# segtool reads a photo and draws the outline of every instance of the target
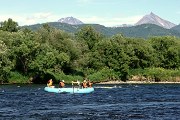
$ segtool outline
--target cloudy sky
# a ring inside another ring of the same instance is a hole
[[[11,18],[15,21],[20,25],[29,25],[38,23],[53,22],[58,21],[60,18],[72,16],[80,20],[85,23],[95,23],[107,26],[114,26],[124,24],[134,24],[145,15],[152,12],[162,18],[172,22],[176,24],[180,24],[180,0],[0,0],[1,7],[0,8],[0,22]]]

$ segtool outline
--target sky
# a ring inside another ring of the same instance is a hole
[[[125,24],[134,24],[140,20],[143,16],[151,13],[152,12],[162,18],[171,22],[175,24],[180,24],[180,0],[0,0],[1,7],[0,8],[0,21],[4,21],[10,18],[17,22],[20,26],[25,25],[29,25],[41,23],[52,22],[57,22],[60,18],[69,17],[74,17],[80,20],[85,23],[90,24],[100,24],[106,26],[115,26]]]

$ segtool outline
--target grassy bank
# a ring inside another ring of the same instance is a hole
[[[115,70],[105,68],[99,71],[94,71],[88,74],[86,77],[78,75],[67,75],[63,73],[57,73],[49,72],[45,74],[47,75],[40,76],[34,79],[32,76],[26,76],[17,72],[11,72],[10,77],[6,80],[2,81],[1,79],[1,84],[6,83],[12,84],[15,83],[46,83],[49,79],[53,79],[54,83],[58,83],[60,79],[61,80],[65,80],[66,83],[71,83],[71,81],[73,81],[78,80],[82,82],[84,79],[85,78],[89,79],[95,83],[138,83],[176,83],[180,82],[180,70],[172,70],[160,68],[154,68],[138,69],[130,70],[128,74],[128,78],[126,81],[122,81],[119,77],[120,77],[120,73],[113,71]]]
[[[131,70],[130,73],[130,79],[128,80],[133,81],[139,81],[154,82],[180,82],[180,72],[179,68],[178,70],[173,70],[161,68],[147,68],[145,69],[139,69]]]

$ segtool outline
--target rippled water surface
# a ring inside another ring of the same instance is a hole
[[[17,120],[61,120],[71,120],[75,119],[82,120],[86,119],[99,120],[110,120],[114,119],[121,120],[127,120],[125,119],[135,120],[139,119],[144,120],[176,120],[180,119],[180,84],[149,84],[147,85],[94,85],[95,89],[94,93],[86,94],[66,94],[48,93],[43,90],[46,85],[0,85],[0,120],[10,120],[8,119]]]

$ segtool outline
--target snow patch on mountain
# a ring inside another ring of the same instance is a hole
[[[163,19],[151,12],[150,14],[146,15],[135,24],[135,25],[148,24],[155,24],[159,26],[163,27],[167,29],[169,29],[177,25],[175,25],[175,24]]]
[[[76,18],[72,17],[65,17],[67,18],[62,18],[58,20],[58,22],[63,23],[72,24],[70,25],[74,25],[85,24],[83,22]]]

